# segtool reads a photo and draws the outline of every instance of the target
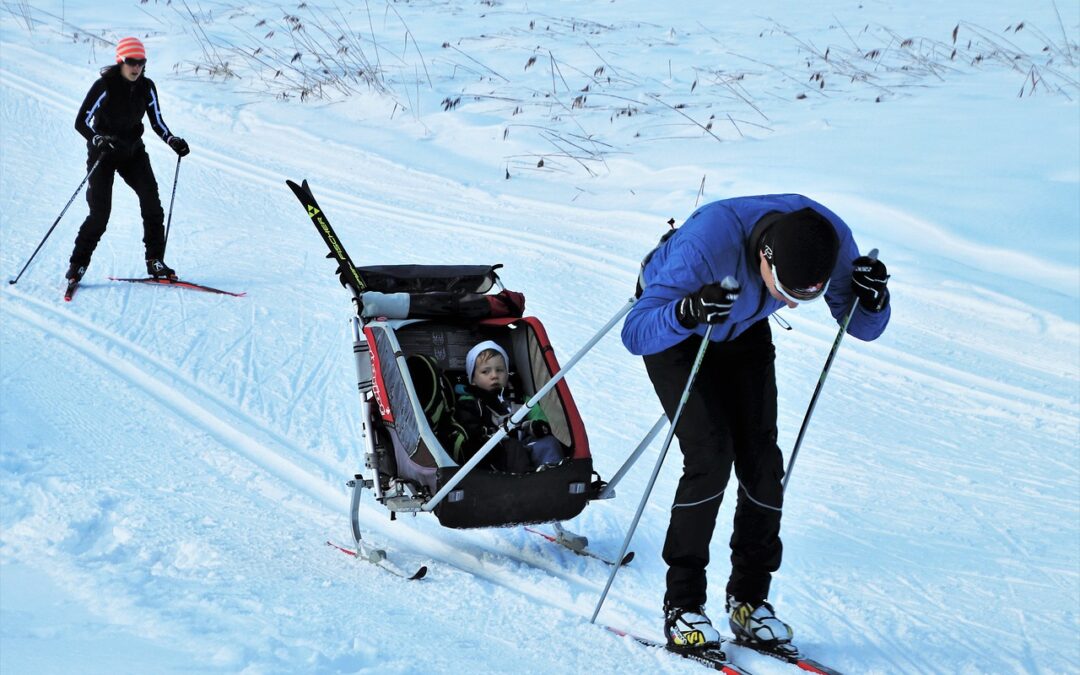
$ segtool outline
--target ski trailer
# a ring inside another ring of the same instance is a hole
[[[443,526],[454,528],[486,527],[567,520],[579,514],[589,500],[595,498],[602,486],[593,482],[587,435],[565,381],[558,381],[537,402],[551,424],[551,432],[565,448],[565,460],[542,472],[520,473],[478,469],[479,461],[467,470],[438,437],[424,403],[439,394],[436,378],[421,378],[423,363],[431,363],[450,379],[464,380],[465,357],[471,346],[487,339],[501,345],[515,364],[520,390],[531,397],[552,381],[559,368],[542,324],[534,317],[504,317],[465,321],[455,318],[422,320],[377,318],[362,322],[359,316],[354,321],[354,346],[361,386],[370,377],[372,401],[369,416],[371,430],[367,466],[378,474],[372,485],[379,500],[392,511],[432,511]],[[483,294],[498,281],[493,267],[445,267],[421,269],[381,268],[377,289],[401,288],[393,274],[402,274],[419,293],[451,293],[445,289],[464,282],[470,293]],[[363,371],[361,362],[368,359],[366,344],[370,350],[371,375]],[[366,268],[359,272],[371,281],[373,270]],[[505,436],[513,432],[508,428],[501,430]]]
[[[336,261],[339,281],[354,297],[350,322],[360,405],[363,462],[370,478],[358,474],[348,483],[352,489],[351,522],[357,554],[364,550],[357,514],[362,491],[367,488],[391,514],[431,512],[448,528],[473,528],[555,523],[557,536],[546,538],[585,555],[586,538],[564,531],[558,523],[577,516],[591,500],[614,496],[594,471],[587,433],[564,376],[587,351],[629,311],[628,303],[565,367],[559,363],[540,319],[524,315],[524,295],[504,288],[496,272],[502,265],[412,265],[356,266],[306,184],[287,181],[330,250],[327,257]],[[466,383],[465,360],[470,347],[487,339],[496,342],[510,357],[511,384],[524,402],[481,447],[466,452],[455,445],[446,408],[453,408],[453,386]],[[563,450],[563,460],[541,469],[515,473],[499,467],[500,443],[515,438],[524,418],[535,407],[539,407]]]

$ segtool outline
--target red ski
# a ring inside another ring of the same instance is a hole
[[[243,297],[247,294],[243,292],[232,292],[178,279],[158,278],[153,277],[143,278],[123,278],[109,277],[110,280],[134,283],[142,283],[154,285],[161,285],[172,286],[209,293],[226,295],[236,297]]]

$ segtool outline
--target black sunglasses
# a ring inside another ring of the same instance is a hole
[[[137,59],[128,57],[124,59],[124,64],[131,66],[138,66],[143,67],[147,64],[147,59]]]

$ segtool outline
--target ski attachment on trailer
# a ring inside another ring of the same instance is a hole
[[[358,560],[370,563],[394,575],[407,580],[419,580],[425,577],[428,571],[426,566],[422,566],[410,576],[398,568],[386,558],[385,550],[377,549],[366,551],[358,551],[341,546],[327,539],[326,545],[335,549]]]
[[[560,527],[556,528],[557,534],[553,535],[528,527],[523,527],[526,531],[539,536],[552,543],[562,546],[579,555],[596,559],[610,565],[618,565],[623,566],[629,564],[635,556],[635,552],[628,552],[621,561],[611,560],[587,548],[588,541],[585,537],[568,532]]]

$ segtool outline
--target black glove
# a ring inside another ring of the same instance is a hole
[[[889,295],[887,284],[889,277],[886,266],[883,262],[871,258],[867,256],[862,256],[853,260],[852,287],[854,292],[863,308],[872,312],[880,312],[888,305]]]
[[[93,147],[103,154],[116,151],[116,147],[114,142],[115,140],[112,136],[100,135],[94,135],[91,140]]]
[[[691,329],[701,323],[718,324],[724,322],[729,316],[732,306],[739,296],[740,286],[735,278],[727,275],[721,283],[714,283],[704,286],[700,290],[685,297],[680,301],[676,309],[676,315],[680,324],[686,328]]]
[[[168,144],[177,154],[179,157],[183,157],[190,153],[189,144],[182,138],[174,136],[169,139]]]
[[[549,423],[543,420],[528,420],[522,424],[521,429],[527,434],[537,439],[550,435],[551,431]]]

